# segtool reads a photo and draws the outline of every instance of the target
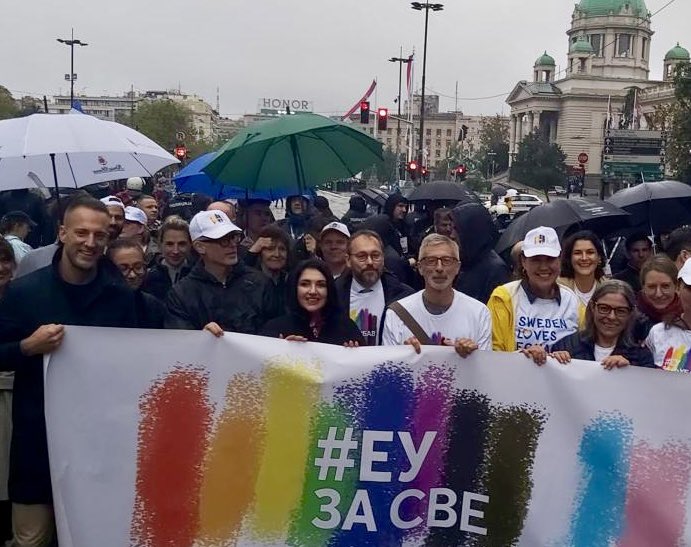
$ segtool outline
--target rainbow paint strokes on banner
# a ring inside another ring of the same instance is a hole
[[[268,363],[261,375],[237,374],[228,382],[222,409],[211,403],[205,370],[182,364],[154,382],[140,400],[136,489],[130,533],[132,545],[143,547],[176,547],[240,545],[244,543],[301,546],[351,546],[416,544],[437,545],[516,545],[521,535],[531,496],[533,466],[539,439],[547,420],[545,411],[533,405],[501,406],[474,391],[457,389],[457,367],[436,365],[419,370],[388,363],[336,385],[332,395],[323,396],[319,365],[277,360]]]
[[[634,438],[632,421],[619,414],[601,414],[587,426],[582,435],[578,454],[581,468],[581,483],[571,519],[570,536],[562,545],[584,546],[597,545],[616,545],[621,547],[671,546],[684,544],[684,532],[686,524],[686,499],[691,477],[691,447],[679,442],[668,442],[658,447],[650,447],[646,441]]]
[[[691,349],[684,345],[677,347],[670,346],[665,354],[662,366],[663,370],[678,372],[689,372],[691,368]]]
[[[376,346],[378,343],[379,320],[377,316],[369,313],[369,309],[365,308],[359,311],[355,310],[350,310],[350,317],[360,330],[368,345],[371,346]]]

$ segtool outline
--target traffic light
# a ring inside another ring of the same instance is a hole
[[[388,115],[388,108],[378,108],[377,112],[378,118],[378,130],[383,131],[387,129]]]
[[[182,162],[187,156],[187,150],[185,146],[183,145],[179,145],[175,147],[174,152],[175,157]]]
[[[417,162],[413,160],[413,161],[408,162],[407,167],[407,169],[410,174],[411,178],[413,181],[417,179],[418,166]]]
[[[428,179],[429,173],[428,169],[426,167],[422,166],[420,170],[421,178],[424,182],[425,181]]]
[[[462,181],[466,180],[467,173],[467,169],[466,165],[462,164],[459,164],[454,170],[454,174],[457,181]]]
[[[369,101],[361,101],[360,106],[360,123],[366,125],[369,123],[370,105]]]
[[[462,125],[460,130],[459,135],[458,141],[464,141],[467,137],[468,129],[469,129],[467,125]]]

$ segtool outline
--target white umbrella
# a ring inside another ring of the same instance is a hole
[[[35,114],[30,116],[0,121],[0,190],[30,188],[53,183],[55,187],[79,188],[88,185],[136,176],[151,176],[164,167],[180,162],[153,141],[136,131],[118,123],[103,121],[91,116],[79,113],[65,114]]]

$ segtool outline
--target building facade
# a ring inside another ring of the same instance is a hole
[[[511,108],[510,125],[510,155],[514,156],[522,139],[532,131],[539,131],[551,142],[558,143],[566,155],[568,165],[579,166],[578,158],[586,154],[589,160],[584,164],[587,179],[595,182],[601,179],[604,130],[607,124],[617,127],[622,115],[626,96],[633,87],[637,89],[637,110],[641,115],[638,124],[645,129],[656,104],[672,100],[670,81],[674,65],[688,58],[688,52],[679,46],[667,54],[664,61],[665,81],[650,80],[650,46],[652,38],[651,15],[643,0],[581,0],[575,7],[567,34],[567,61],[564,69],[557,71],[555,59],[546,52],[534,62],[532,81],[520,81],[506,99]]]

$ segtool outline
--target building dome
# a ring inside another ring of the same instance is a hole
[[[644,0],[581,0],[577,9],[586,15],[594,17],[599,16],[606,16],[613,12],[616,15],[620,14],[627,6],[631,11],[635,15],[643,17],[647,16],[648,12]]]
[[[546,50],[543,55],[542,55],[536,60],[535,65],[536,66],[556,66],[556,62],[555,62],[554,58],[547,54]]]
[[[664,59],[666,61],[687,61],[691,60],[691,56],[688,50],[682,47],[678,42],[675,47],[668,51]]]
[[[595,52],[592,46],[585,36],[579,36],[576,42],[571,46],[570,53],[589,55],[593,55]]]

